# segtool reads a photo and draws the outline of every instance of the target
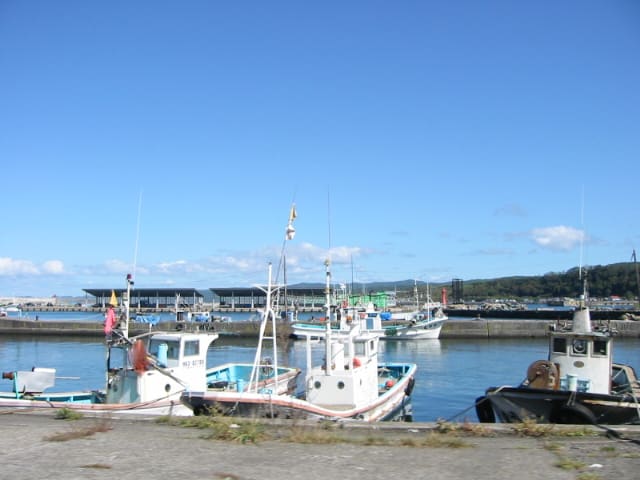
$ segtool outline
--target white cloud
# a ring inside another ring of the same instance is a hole
[[[531,238],[540,247],[556,251],[568,251],[572,249],[585,239],[584,231],[563,225],[533,229],[531,232]]]
[[[42,265],[42,269],[44,273],[51,274],[64,274],[65,270],[63,262],[58,260],[49,260]]]
[[[31,261],[23,260],[18,260],[6,257],[0,257],[0,275],[37,275],[39,272],[36,266]]]
[[[4,275],[25,276],[30,275],[53,274],[65,274],[64,263],[58,260],[50,260],[45,262],[40,266],[36,265],[33,261],[14,259],[7,257],[0,257],[0,275]]]
[[[120,260],[113,259],[105,262],[104,266],[108,273],[129,273],[131,269],[130,265]]]

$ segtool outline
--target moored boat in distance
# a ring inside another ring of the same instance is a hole
[[[124,311],[120,326],[113,331],[106,341],[107,355],[105,370],[106,382],[104,389],[74,392],[63,392],[47,391],[55,387],[56,370],[49,368],[34,368],[30,371],[3,372],[2,378],[12,381],[12,391],[0,392],[0,408],[64,408],[89,413],[139,413],[151,415],[192,415],[180,402],[180,393],[189,388],[206,388],[208,372],[206,367],[207,349],[218,337],[218,333],[197,331],[150,332],[129,338],[129,300],[132,281],[128,274],[126,296],[123,300]]]
[[[590,312],[586,302],[586,279],[581,304],[574,313],[571,328],[552,328],[549,333],[549,359],[533,362],[528,368],[525,380],[517,387],[508,386],[492,387],[476,400],[476,413],[481,422],[494,422],[513,423],[531,419],[541,423],[618,425],[625,424],[640,424],[640,383],[632,366],[613,363],[613,332],[607,328],[593,329],[591,323]]]
[[[446,303],[445,295],[443,291],[442,302],[434,302],[431,297],[430,293],[428,290],[426,303],[425,301],[421,308],[417,286],[417,281],[414,281],[414,293],[416,304],[415,310],[408,312],[396,312],[391,315],[391,321],[383,324],[385,340],[407,340],[430,339],[438,339],[443,325],[449,319],[444,312],[443,307]]]

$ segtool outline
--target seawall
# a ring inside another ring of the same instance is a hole
[[[478,319],[476,320],[450,320],[444,324],[440,335],[440,339],[453,338],[522,338],[543,337],[547,335],[550,326],[553,322],[548,320]],[[99,337],[104,336],[102,322],[44,321],[40,321],[0,318],[0,335],[50,335]],[[236,322],[215,322],[207,325],[223,337],[258,338],[259,322],[246,321]],[[594,328],[606,326],[616,332],[618,337],[640,338],[640,321],[622,320],[611,320],[609,321],[592,321]],[[130,336],[141,334],[149,331],[149,325],[132,323],[129,330]],[[159,323],[153,330],[176,330],[175,322]],[[289,332],[288,324],[283,324],[279,329],[279,334],[286,336]]]

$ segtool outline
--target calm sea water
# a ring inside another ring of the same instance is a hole
[[[442,339],[413,341],[381,342],[381,361],[406,361],[418,363],[418,370],[412,401],[415,421],[434,421],[440,419],[477,421],[473,407],[474,399],[481,395],[487,387],[507,384],[516,385],[524,378],[527,368],[533,361],[547,358],[547,339]],[[105,345],[99,340],[73,337],[36,337],[0,335],[0,371],[28,370],[35,366],[56,368],[58,379],[54,390],[86,390],[104,388]],[[253,362],[256,342],[220,339],[211,346],[208,355],[208,366],[231,361]],[[640,339],[615,339],[614,352],[616,361],[640,368]],[[304,341],[292,342],[288,350],[279,352],[279,363],[304,367],[306,362]],[[314,346],[314,360],[319,363],[324,354],[322,343]],[[8,390],[12,387],[8,380],[0,380],[0,390]]]

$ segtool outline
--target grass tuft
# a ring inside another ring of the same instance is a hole
[[[109,469],[114,468],[110,465],[98,463],[95,464],[92,464],[82,465],[81,468],[102,469]]]
[[[58,420],[78,420],[84,417],[82,413],[65,407],[60,409],[56,411],[54,418]]]
[[[109,422],[101,421],[92,425],[75,428],[65,432],[60,432],[44,437],[44,441],[57,442],[61,442],[90,437],[96,433],[105,432],[113,429]]]
[[[572,459],[565,457],[561,457],[555,465],[560,468],[566,470],[579,470],[585,467],[586,464],[578,460]]]

